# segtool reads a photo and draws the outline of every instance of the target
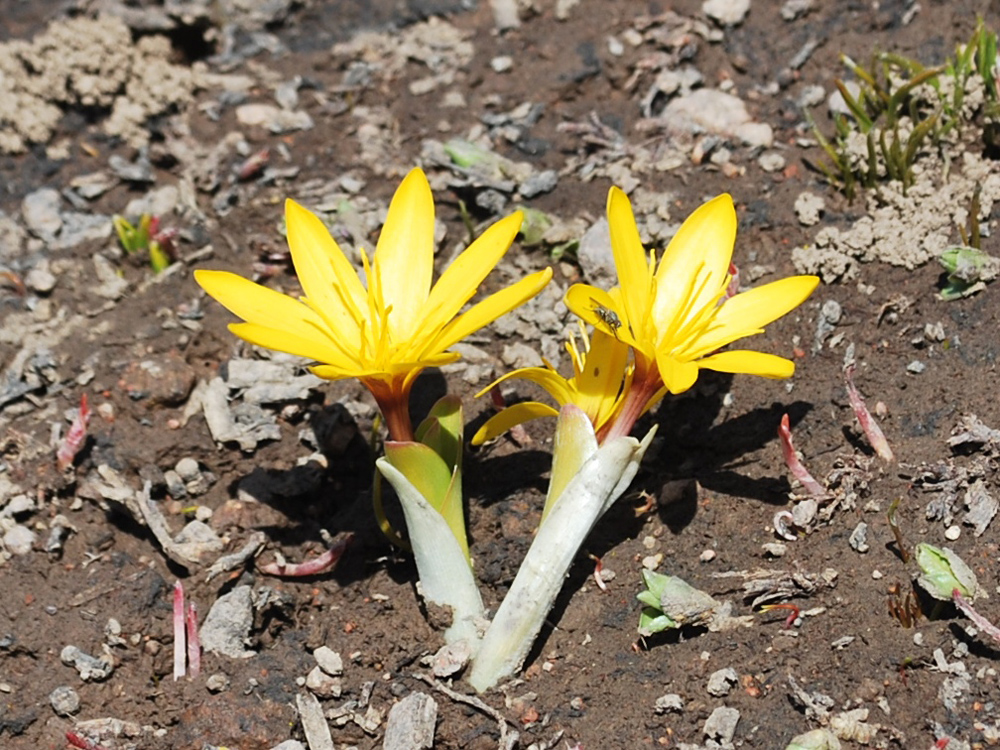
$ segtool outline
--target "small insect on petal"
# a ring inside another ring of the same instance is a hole
[[[71,466],[75,457],[86,441],[86,433],[91,415],[87,400],[87,396],[85,392],[81,397],[78,413],[74,419],[66,436],[60,444],[56,455],[57,465],[60,471],[64,471]]]
[[[599,318],[610,330],[618,340],[618,330],[622,324],[621,320],[615,311],[601,305],[595,300],[591,298],[593,305],[593,310]]]

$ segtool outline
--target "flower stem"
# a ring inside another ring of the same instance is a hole
[[[663,384],[655,365],[641,357],[637,357],[635,377],[629,390],[625,396],[617,416],[611,421],[605,424],[597,434],[598,441],[601,445],[614,438],[629,435],[635,423],[642,414],[647,404],[660,389]]]

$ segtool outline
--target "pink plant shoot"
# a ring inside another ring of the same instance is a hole
[[[174,642],[173,677],[175,681],[185,676],[186,672],[185,662],[186,650],[185,605],[185,599],[183,585],[178,579],[174,585],[173,600],[173,628]]]
[[[79,409],[65,437],[58,447],[56,455],[57,465],[60,471],[64,471],[72,465],[75,457],[85,444],[87,429],[91,416],[86,393],[81,395]]]
[[[845,381],[850,402],[860,426],[870,444],[880,458],[890,464],[894,459],[894,455],[881,429],[869,411],[862,396],[858,391],[853,381],[855,367],[853,363],[844,368]]]
[[[788,414],[784,414],[779,424],[778,433],[785,462],[790,472],[809,494],[816,497],[824,497],[828,494],[825,489],[809,472],[800,461],[793,445]]]
[[[350,534],[336,542],[325,552],[314,559],[301,563],[287,563],[283,559],[258,566],[258,570],[265,574],[280,577],[302,577],[321,574],[331,570],[336,564],[346,549],[354,535]]]
[[[193,602],[189,602],[187,608],[185,617],[187,652],[188,673],[191,678],[197,678],[200,672],[200,641],[198,629],[197,614],[196,606]]]
[[[983,632],[990,636],[995,642],[1000,643],[1000,629],[975,610],[972,605],[961,593],[957,587],[952,592],[952,597],[956,607],[978,627]]]

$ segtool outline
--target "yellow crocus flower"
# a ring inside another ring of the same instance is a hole
[[[393,197],[371,262],[362,252],[366,285],[318,217],[290,199],[285,204],[288,245],[304,297],[287,296],[227,271],[195,271],[196,281],[213,297],[245,322],[230,324],[232,333],[250,343],[314,360],[313,373],[328,380],[357,377],[372,392],[381,409],[393,440],[413,440],[413,433],[408,414],[408,396],[415,378],[425,367],[436,367],[456,361],[460,355],[447,351],[451,346],[536,295],[551,280],[551,268],[536,272],[483,299],[464,312],[459,312],[510,246],[522,223],[520,211],[495,223],[479,237],[432,283],[434,255],[434,202],[423,170],[414,169],[406,176]]]
[[[629,346],[618,339],[600,330],[595,330],[592,339],[588,339],[586,330],[581,323],[582,349],[577,347],[573,336],[565,345],[573,364],[574,376],[565,379],[547,361],[545,367],[522,368],[506,374],[492,383],[476,396],[482,395],[506,380],[514,378],[532,381],[542,387],[561,406],[572,404],[581,408],[597,431],[617,415],[631,383],[633,368],[629,361]],[[530,401],[517,403],[505,408],[488,420],[472,438],[472,445],[479,445],[502,434],[516,425],[539,417],[558,416],[559,410],[541,402]]]
[[[700,368],[786,379],[794,373],[794,362],[778,356],[750,350],[717,351],[736,340],[763,332],[765,326],[803,303],[820,281],[814,276],[793,276],[726,298],[730,277],[729,270],[737,229],[737,218],[731,197],[725,193],[703,204],[685,220],[657,263],[655,252],[645,253],[628,198],[619,188],[611,187],[606,208],[619,285],[608,292],[586,284],[574,284],[565,295],[566,305],[580,318],[634,347],[635,369],[632,386],[613,426],[604,434],[626,434],[640,414],[668,392],[676,394],[686,391],[695,383]]]

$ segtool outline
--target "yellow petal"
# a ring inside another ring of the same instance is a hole
[[[738,374],[739,373],[756,375],[776,379],[783,379],[791,377],[795,370],[794,362],[776,355],[761,352],[745,350],[733,350],[706,357],[696,362],[700,367],[722,372]]]
[[[695,287],[701,286],[692,304],[687,306],[695,312],[714,298],[725,282],[734,246],[737,228],[737,219],[731,196],[722,194],[700,206],[685,220],[665,251],[656,271],[656,298],[653,304],[653,316],[663,330],[677,316]]]
[[[673,394],[678,394],[686,391],[693,386],[697,379],[698,373],[698,363],[690,361],[679,361],[666,352],[657,352],[656,361],[658,370],[666,388]]]
[[[336,333],[337,342],[355,352],[360,346],[360,322],[366,314],[366,293],[354,268],[338,246],[321,220],[308,210],[290,199],[285,204],[287,237],[290,250],[298,277],[310,305]]]
[[[423,171],[415,167],[404,179],[392,198],[385,223],[379,237],[373,263],[373,269],[385,306],[392,306],[388,324],[394,341],[403,341],[410,339],[414,330],[423,324],[419,314],[429,294],[434,262],[434,206],[432,193]]]
[[[585,368],[576,381],[577,397],[574,401],[590,418],[597,428],[612,413],[624,380],[629,352],[628,345],[616,340],[611,336],[598,330],[593,335],[590,349],[586,356]]]
[[[610,231],[611,243],[620,287],[622,288],[626,315],[630,322],[643,321],[649,312],[651,300],[651,275],[649,265],[635,221],[631,205],[625,193],[616,187],[612,187],[609,192],[607,204],[607,214]]]
[[[446,349],[520,305],[540,292],[552,278],[552,268],[547,268],[542,271],[536,272],[493,294],[478,303],[447,325],[436,338],[427,345],[425,351],[440,351]]]
[[[685,354],[695,358],[712,352],[738,339],[761,332],[766,325],[783,316],[801,304],[813,291],[819,282],[817,276],[794,276],[778,280],[736,295],[723,303],[715,314],[711,328],[695,342],[695,347]]]
[[[332,347],[329,339],[321,336],[312,337],[296,335],[281,321],[282,328],[278,329],[254,323],[229,324],[229,330],[236,336],[258,346],[299,356],[329,364],[333,369],[346,375],[354,375],[357,371],[357,364]]]
[[[346,357],[346,350],[333,339],[326,323],[317,313],[304,303],[232,273],[223,271],[197,270],[194,274],[196,282],[210,295],[230,311],[247,322],[266,328],[278,328],[288,332],[289,336],[301,341],[309,341],[313,347],[336,353],[329,355],[338,358]],[[312,354],[303,356],[321,358]],[[282,352],[289,350],[278,347]]]
[[[521,402],[506,408],[492,417],[476,432],[471,441],[472,445],[479,445],[500,435],[517,425],[535,418],[550,416],[557,416],[559,412],[550,406],[539,402]]]
[[[517,369],[503,375],[477,394],[476,398],[480,397],[496,386],[510,379],[521,379],[533,382],[543,388],[560,405],[567,403],[573,399],[573,392],[569,386],[567,380],[551,369],[535,367]]]
[[[423,326],[431,330],[438,330],[450,321],[477,291],[480,284],[493,269],[509,248],[521,226],[523,214],[519,211],[493,224],[456,258],[441,275],[431,291],[421,314]]]
[[[571,285],[564,295],[564,302],[573,313],[596,329],[612,335],[615,333],[600,314],[601,308],[617,315],[622,324],[617,329],[617,339],[640,349],[650,348],[633,336],[634,326],[630,325],[627,314],[611,294],[599,288],[586,284],[579,283]]]

